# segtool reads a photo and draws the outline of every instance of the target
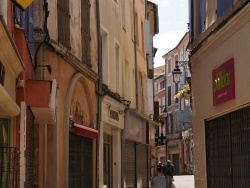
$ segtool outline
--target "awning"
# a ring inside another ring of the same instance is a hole
[[[75,133],[80,136],[91,138],[98,139],[98,130],[82,125],[75,123],[74,122],[75,129]]]
[[[20,109],[18,105],[16,103],[9,95],[5,90],[1,84],[0,85],[0,108],[5,112],[7,113],[3,115],[6,115],[15,116],[19,115],[20,111]]]

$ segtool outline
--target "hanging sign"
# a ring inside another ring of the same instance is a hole
[[[217,68],[212,71],[213,92],[213,105],[215,106],[225,102],[231,99],[235,98],[235,81],[234,62],[234,58],[232,58],[230,59],[221,65]]]
[[[13,3],[17,5],[17,6],[23,10],[24,10],[35,0],[12,0]]]

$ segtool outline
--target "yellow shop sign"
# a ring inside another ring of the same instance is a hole
[[[12,0],[13,4],[14,3],[19,7],[24,10],[35,0]]]

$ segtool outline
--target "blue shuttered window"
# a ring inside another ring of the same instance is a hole
[[[32,63],[34,63],[34,55],[35,51],[34,46],[34,17],[33,4],[30,5],[30,6],[25,9],[25,11],[21,11],[17,6],[14,7],[15,13],[15,24],[20,25],[18,26],[24,29],[24,31],[26,40],[31,58]]]
[[[226,10],[232,6],[234,1],[232,0],[217,0],[217,17],[220,17]]]
[[[200,0],[200,32],[203,32],[205,30],[206,20],[206,0]]]

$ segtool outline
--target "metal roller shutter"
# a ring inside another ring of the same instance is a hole
[[[124,158],[125,166],[124,164],[125,176],[126,188],[136,188],[136,167],[135,163],[136,159],[135,150],[135,142],[125,141],[125,154]]]
[[[26,135],[27,133],[26,142],[26,179],[26,187],[29,188],[33,188],[34,186],[34,117],[32,112],[30,108],[28,106],[27,111],[27,118]]]
[[[80,188],[89,187],[89,188],[93,187],[93,177],[93,160],[92,143],[92,139],[78,136],[70,132],[69,137],[69,183],[68,187],[71,188],[79,187]]]
[[[141,179],[141,188],[147,188],[148,186],[148,147],[147,145],[143,145],[139,144],[141,145],[137,145],[138,153],[138,165],[139,177],[137,178]]]

